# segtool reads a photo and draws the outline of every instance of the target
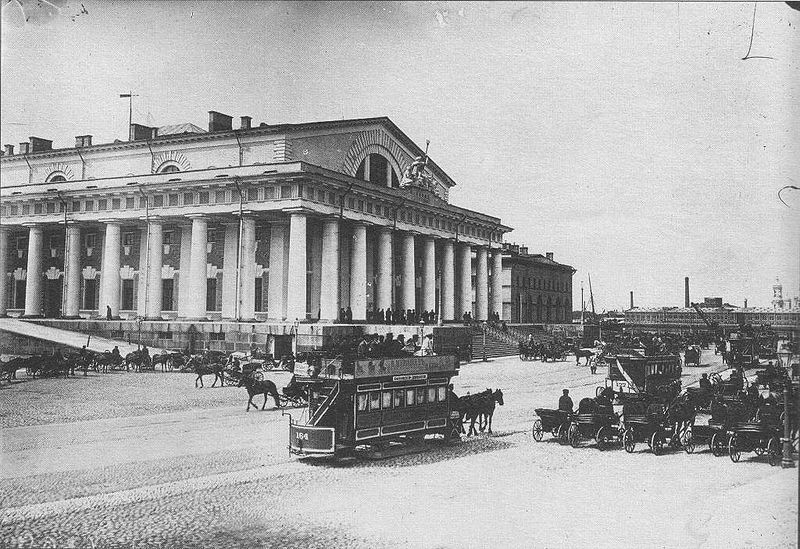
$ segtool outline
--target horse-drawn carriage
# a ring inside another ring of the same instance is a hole
[[[646,356],[632,350],[624,350],[612,355],[607,355],[602,358],[603,363],[608,366],[608,373],[605,383],[605,387],[597,387],[597,394],[609,387],[620,394],[620,400],[624,401],[627,395],[644,393],[655,396],[659,396],[663,401],[668,402],[677,397],[681,389],[681,378],[682,372],[680,355],[664,355]]]
[[[545,432],[551,433],[553,437],[562,443],[566,443],[569,429],[573,419],[573,413],[564,410],[536,408],[535,411],[539,418],[535,420],[532,429],[532,437],[538,442],[542,440]]]
[[[427,435],[440,435],[447,440],[459,437],[460,412],[452,406],[453,399],[448,388],[451,378],[459,373],[458,359],[455,355],[414,357],[358,359],[343,356],[324,360],[305,375],[296,373],[296,382],[307,391],[309,402],[302,421],[295,421],[290,414],[289,433],[289,450],[293,455],[338,457],[352,454],[359,448],[369,449],[376,455],[399,443],[419,442]]]
[[[701,357],[702,353],[701,349],[699,345],[691,345],[687,347],[684,353],[684,365],[688,367],[689,366],[701,366]]]
[[[656,396],[644,394],[639,400],[632,400],[623,404],[623,429],[622,438],[623,446],[628,453],[633,453],[637,443],[646,442],[653,454],[660,455],[665,445],[674,448],[682,447],[690,454],[694,449],[690,433],[690,425],[694,422],[695,408],[687,398],[681,396],[674,399],[670,403],[665,403]]]

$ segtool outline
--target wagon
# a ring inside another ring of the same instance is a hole
[[[550,432],[554,438],[558,439],[562,443],[566,443],[569,430],[573,415],[572,413],[564,410],[546,409],[539,408],[534,410],[539,417],[535,420],[532,429],[532,436],[537,442],[543,439],[544,432]]]
[[[689,427],[685,436],[684,450],[688,453],[693,453],[698,446],[707,444],[713,455],[718,457],[724,454],[728,442],[729,436],[728,431],[724,423],[711,420],[706,424],[696,424]]]
[[[701,366],[701,351],[700,346],[694,345],[687,348],[684,354],[684,365],[687,366]]]
[[[688,431],[676,434],[672,426],[665,423],[663,411],[641,415],[632,415],[624,416],[622,440],[626,452],[633,453],[637,442],[646,442],[654,455],[660,455],[666,443],[673,448],[682,447],[690,454],[694,449],[694,444]]]
[[[742,452],[754,452],[759,456],[766,454],[770,465],[775,465],[781,461],[781,429],[777,425],[757,422],[736,423],[728,443],[728,450],[729,456],[733,462],[739,462]]]
[[[615,413],[579,413],[574,416],[568,431],[567,439],[573,448],[577,448],[583,440],[587,440],[594,439],[600,449],[613,442],[617,442],[621,441],[619,422],[619,416]]]
[[[535,360],[540,354],[539,350],[536,345],[528,345],[521,341],[518,346],[520,360],[524,361],[531,360]]]

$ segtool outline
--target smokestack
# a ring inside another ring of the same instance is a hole
[[[228,131],[232,130],[232,117],[215,111],[208,111],[209,119],[208,132],[224,131]]]
[[[747,308],[748,304],[748,301],[746,297],[744,300],[744,308]]]
[[[14,154],[14,145],[12,144],[8,144],[4,145],[5,150],[5,154],[10,156]]]
[[[685,277],[685,308],[689,308],[691,306],[690,302],[689,283],[689,277]]]
[[[634,292],[632,291],[630,291],[630,309],[634,309]]]
[[[92,146],[92,135],[84,135],[80,136],[75,136],[75,148],[83,148]]]
[[[240,119],[240,129],[244,130],[248,130],[251,129],[252,118],[248,116],[241,116]]]
[[[29,153],[30,151],[30,143],[28,142],[21,142],[19,145],[19,152],[24,155]]]

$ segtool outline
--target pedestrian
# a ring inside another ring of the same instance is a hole
[[[107,320],[111,320],[113,319],[111,307],[108,305],[107,304],[106,311],[106,318]]]

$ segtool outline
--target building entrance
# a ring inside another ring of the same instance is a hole
[[[51,280],[49,279],[45,279],[44,291],[44,316],[48,318],[59,318],[62,314],[62,295],[63,287],[61,278]]]

